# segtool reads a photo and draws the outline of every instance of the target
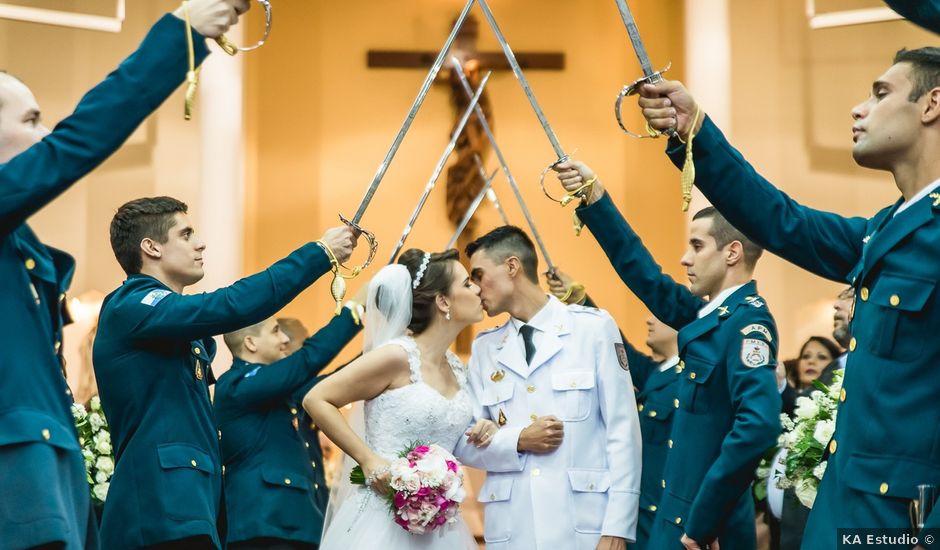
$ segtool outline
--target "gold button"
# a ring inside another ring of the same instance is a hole
[[[890,304],[893,306],[898,306],[900,302],[900,298],[897,294],[893,294],[889,299]]]
[[[588,489],[592,491],[594,490],[595,486],[593,483],[591,484],[589,484]]]
[[[680,360],[678,365],[679,365],[680,368],[684,368],[685,366],[684,360]]]
[[[36,264],[35,260],[33,258],[29,258],[25,260],[25,266],[28,270],[32,270],[35,268]]]
[[[534,468],[532,471],[532,476],[535,477],[539,476],[540,474],[540,469],[538,468]]]
[[[837,441],[833,439],[830,443],[829,446],[829,450],[830,454],[834,454],[836,452],[837,448]]]
[[[657,413],[654,409],[652,412],[651,410],[648,414],[649,417],[656,417],[657,415]]]
[[[493,493],[492,492],[489,496],[489,498],[491,501],[495,501],[496,497],[497,496]]]
[[[318,483],[315,482],[314,485],[314,489],[317,490],[319,489],[319,487]]]
[[[222,438],[222,434],[221,430],[219,430],[217,431],[218,437],[218,439],[221,440]]]
[[[528,385],[527,388],[527,392],[530,393],[530,394],[535,392],[536,391],[536,387],[533,385]]]
[[[570,384],[570,388],[575,388],[577,387],[577,383],[576,381],[572,381]]]
[[[292,483],[290,478],[285,478],[284,481],[285,485],[291,485],[291,483]]]
[[[49,430],[47,429],[42,429],[41,434],[44,440],[48,440],[51,438],[51,434]]]
[[[689,377],[691,378],[689,379],[695,380],[696,378],[696,374],[695,372],[691,372]]]
[[[662,488],[665,489],[666,487],[666,481],[663,479],[661,482]]]
[[[226,467],[224,464],[221,468],[221,471],[222,475],[225,475],[226,471]]]
[[[298,411],[297,408],[293,407],[292,406],[290,410],[292,414],[296,415]]]
[[[647,508],[651,511],[654,512],[657,510],[657,506],[655,505],[651,505]]]
[[[860,291],[860,296],[862,300],[863,301],[867,301],[869,297],[869,289],[866,287],[862,287]]]
[[[72,395],[72,393],[68,387],[65,391],[66,395]]]
[[[678,399],[674,399],[674,407],[679,409],[680,403]]]
[[[840,392],[840,401],[843,402],[845,401],[846,397],[846,391],[843,387]]]
[[[193,351],[195,355],[199,355],[201,353],[201,349],[199,347],[195,347],[193,350]]]
[[[850,351],[854,351],[856,349],[857,345],[857,341],[855,337],[851,337],[849,344],[849,349]]]
[[[59,341],[57,340],[54,345],[54,349],[56,353],[58,353],[61,347],[61,341]]]
[[[310,448],[310,444],[309,442],[305,442],[305,446],[306,448]]]
[[[671,440],[668,440],[668,448],[670,448],[670,450],[673,446],[673,440],[669,439]]]
[[[533,414],[529,416],[532,422],[538,421],[536,420],[538,419],[537,415]]]
[[[889,489],[889,485],[886,483],[882,483],[879,488],[879,492],[882,494],[886,494],[887,493]]]
[[[675,522],[677,525],[681,524],[682,520],[682,518],[681,517],[677,517],[675,520]]]
[[[58,299],[59,302],[63,302],[65,300],[66,294],[64,293],[60,293]]]
[[[639,412],[643,412],[644,408],[644,404],[640,404],[639,406],[638,404],[638,410]]]
[[[197,467],[197,461],[194,459],[192,459],[191,462],[192,467]]]
[[[316,469],[317,465],[316,467],[316,463],[315,461],[311,461],[312,468],[315,469]]]

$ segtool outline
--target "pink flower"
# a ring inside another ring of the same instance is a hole
[[[447,460],[446,463],[448,467],[449,470],[453,472],[457,472],[458,468],[457,463],[453,461]]]
[[[430,451],[430,447],[426,445],[419,445],[412,451],[419,454],[422,456],[426,454]]]

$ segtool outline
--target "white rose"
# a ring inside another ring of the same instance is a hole
[[[795,489],[796,495],[802,504],[808,508],[812,508],[817,494],[817,483],[815,479],[811,478],[809,479],[802,479],[796,484]]]
[[[94,431],[99,431],[101,427],[105,425],[105,421],[104,417],[100,414],[96,412],[93,412],[88,416],[88,420],[91,426]]]
[[[834,421],[830,420],[821,420],[816,425],[813,436],[820,444],[824,446],[828,444],[832,437],[835,427]]]
[[[805,419],[809,419],[813,418],[818,414],[819,410],[818,404],[813,400],[804,396],[797,397],[795,413],[798,418]]]
[[[90,402],[90,406],[91,410],[96,411],[100,411],[101,409],[101,404],[100,399],[97,394],[91,398]]]
[[[106,431],[99,431],[94,437],[94,447],[97,452],[104,455],[110,455],[112,451],[110,438],[110,434]]]
[[[813,475],[820,480],[822,479],[827,467],[827,461],[823,461],[813,469]]]
[[[73,403],[71,406],[71,411],[73,416],[76,420],[80,420],[81,418],[85,417],[87,413],[83,405],[78,403]]]
[[[447,464],[443,457],[434,454],[430,454],[417,461],[416,466],[417,471],[420,472],[427,481],[429,486],[437,486],[442,483],[448,471]]]
[[[96,483],[100,484],[108,481],[108,476],[99,470],[94,477]]]
[[[110,477],[113,473],[114,469],[114,463],[113,459],[109,456],[101,456],[96,460],[95,466],[99,473],[104,473],[105,475]]]
[[[92,490],[95,497],[102,502],[106,500],[107,495],[109,488],[109,483],[105,482],[103,483],[96,483]]]

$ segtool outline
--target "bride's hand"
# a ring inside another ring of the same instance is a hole
[[[363,473],[366,478],[366,484],[372,488],[377,494],[384,495],[388,493],[389,487],[389,469],[390,463],[386,460],[377,457],[374,460],[362,465]]]
[[[464,434],[468,436],[467,440],[469,444],[472,444],[479,448],[487,447],[491,443],[499,428],[495,422],[487,419],[479,419],[476,424]]]

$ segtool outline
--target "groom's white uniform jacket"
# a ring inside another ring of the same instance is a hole
[[[523,340],[518,331],[521,322],[512,318],[500,327],[479,334],[472,347],[469,378],[474,400],[475,417],[504,422],[489,447],[479,450],[461,438],[456,454],[464,464],[487,471],[487,478],[479,492],[479,501],[485,504],[485,537],[487,550],[594,550],[602,534],[634,540],[638,514],[641,472],[641,438],[633,387],[619,331],[610,315],[603,310],[565,305],[552,296],[549,301],[528,323],[536,329],[533,339],[536,350],[530,365],[526,363]],[[536,417],[553,415],[564,421],[564,441],[558,449],[548,454],[517,453],[519,433]]]

